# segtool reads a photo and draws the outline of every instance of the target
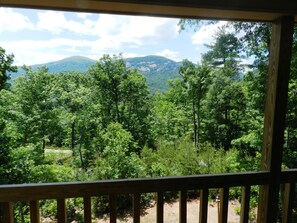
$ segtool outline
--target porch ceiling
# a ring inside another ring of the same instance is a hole
[[[120,14],[135,15],[150,15],[155,16],[178,17],[201,18],[212,19],[243,20],[272,21],[279,17],[284,15],[295,16],[295,22],[297,22],[297,0],[107,0],[103,1],[99,0],[0,0],[0,6],[43,9],[50,9],[57,10],[94,12]]]

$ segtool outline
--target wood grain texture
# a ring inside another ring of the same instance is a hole
[[[294,202],[295,186],[296,185],[292,183],[288,183],[286,184],[285,185],[284,198],[283,205],[282,222],[283,223],[288,223],[292,222],[292,214]]]
[[[227,187],[223,187],[225,188],[221,188],[220,193],[220,208],[219,219],[219,223],[227,223],[228,217],[228,212],[229,196],[229,188]]]
[[[277,216],[281,171],[282,155],[284,139],[284,134],[286,110],[287,102],[290,67],[292,46],[292,42],[294,25],[294,17],[281,17],[273,23],[271,39],[269,62],[268,80],[265,107],[264,130],[261,169],[264,170],[270,171],[270,176],[269,183],[260,187],[260,192],[257,223],[267,222],[272,223],[277,221]]]

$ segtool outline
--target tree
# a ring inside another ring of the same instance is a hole
[[[46,142],[51,136],[54,132],[52,130],[56,128],[58,120],[54,109],[55,103],[52,90],[53,86],[53,75],[50,75],[46,67],[41,67],[36,70],[38,71],[33,71],[29,68],[25,68],[27,73],[26,75],[19,78],[15,81],[15,85],[12,91],[15,97],[15,103],[18,105],[17,109],[19,114],[17,120],[19,128],[20,134],[22,134],[22,144],[25,145],[31,143],[40,145],[40,154],[44,154]]]
[[[237,82],[233,82],[233,80],[218,73],[209,89],[207,95],[205,108],[206,120],[205,119],[206,124],[205,135],[206,140],[212,143],[218,147],[222,147],[226,150],[231,149],[231,141],[241,136],[242,132],[241,125],[244,115],[245,107],[245,99],[241,84]]]
[[[237,79],[240,71],[241,70],[240,61],[243,55],[241,53],[242,45],[238,39],[235,34],[226,32],[225,28],[222,28],[214,35],[215,41],[213,44],[205,44],[209,49],[209,51],[202,55],[202,61],[206,62],[216,68],[223,69],[227,71],[226,73],[232,78]]]
[[[102,126],[104,130],[111,122],[118,122],[133,135],[134,140],[138,142],[140,147],[144,145],[148,138],[149,127],[148,118],[147,120],[149,114],[148,95],[149,94],[145,78],[134,69],[127,69],[125,62],[121,55],[112,57],[108,55],[104,55],[95,65],[91,66],[88,72],[95,84],[94,88],[100,105],[100,109],[102,120]]]
[[[8,72],[17,72],[17,67],[12,65],[14,60],[14,55],[12,54],[6,54],[6,52],[1,46],[0,49],[0,90],[3,89],[8,89],[10,88],[10,84],[7,82],[10,78],[10,76]]]
[[[196,66],[188,60],[184,60],[181,67],[180,66],[179,72],[183,79],[185,84],[186,91],[188,95],[188,99],[191,101],[193,126],[194,138],[194,145],[197,147],[199,144],[200,139],[201,119],[201,103],[208,89],[210,81],[211,68],[205,63],[200,64],[202,65]]]

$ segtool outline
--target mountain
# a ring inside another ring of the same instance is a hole
[[[160,91],[161,92],[168,90],[168,80],[174,78],[179,77],[178,71],[180,63],[174,61],[164,57],[158,56],[147,56],[143,57],[139,57],[131,58],[126,59],[126,64],[127,68],[135,67],[139,72],[145,76],[150,90],[152,92]],[[48,68],[50,73],[56,73],[72,71],[82,72],[86,72],[89,66],[95,63],[96,61],[86,57],[78,56],[73,56],[57,61],[43,64],[39,64],[30,66],[35,71],[38,67],[45,66]],[[11,73],[12,80],[25,73],[21,66],[20,66],[17,73]]]
[[[147,80],[148,86],[151,92],[159,91],[163,92],[167,90],[168,90],[168,80],[174,78],[179,77],[178,70],[180,65],[176,62],[167,58],[159,56],[144,56],[146,57],[142,57],[130,58],[126,59],[126,64],[127,68],[130,68],[135,67],[138,71],[139,72],[145,76]]]

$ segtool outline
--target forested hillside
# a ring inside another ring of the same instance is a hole
[[[142,74],[146,79],[150,92],[164,92],[169,89],[168,80],[179,77],[178,71],[180,64],[167,58],[159,56],[147,56],[143,57],[129,58],[125,59],[127,69],[136,68],[138,72]],[[72,72],[72,71],[85,73],[91,65],[95,64],[97,61],[85,57],[77,56],[73,56],[57,61],[44,64],[30,65],[32,71],[36,71],[38,67],[46,66],[48,69],[48,73],[53,73]],[[22,75],[26,74],[25,70],[21,65],[16,72],[10,72],[11,78],[13,80]]]
[[[145,76],[140,73],[143,63],[150,66],[150,72],[161,74],[151,62],[142,62],[137,65],[138,70],[132,67],[137,61],[125,60],[120,56],[112,56],[106,55],[90,66],[86,72],[76,72],[50,73],[46,67],[40,67],[35,70],[26,67],[26,75],[15,79],[12,87],[8,83],[8,73],[17,70],[13,65],[13,55],[9,55],[1,48],[0,75],[0,184],[91,180],[170,176],[258,170],[261,157],[264,101],[271,28],[269,24],[249,23],[229,23],[236,31],[246,33],[240,38],[225,29],[218,30],[214,42],[208,45],[208,52],[202,55],[202,63],[195,64],[185,59],[178,68],[179,78],[170,80],[168,92],[150,94]],[[297,83],[297,43],[296,39],[297,29],[295,29],[289,96],[283,167],[296,167],[297,117],[296,87]],[[105,212],[104,200],[98,198],[95,202],[94,217]],[[48,201],[42,210],[42,216],[52,216],[51,206],[56,205]],[[242,61],[247,56],[253,56],[254,60],[248,67]],[[24,215],[29,212],[23,203],[18,211]],[[126,200],[121,199],[118,208],[132,204]],[[68,211],[72,213],[79,205],[73,204]],[[166,61],[172,69],[177,69],[176,64]],[[145,197],[147,202],[153,198]]]

